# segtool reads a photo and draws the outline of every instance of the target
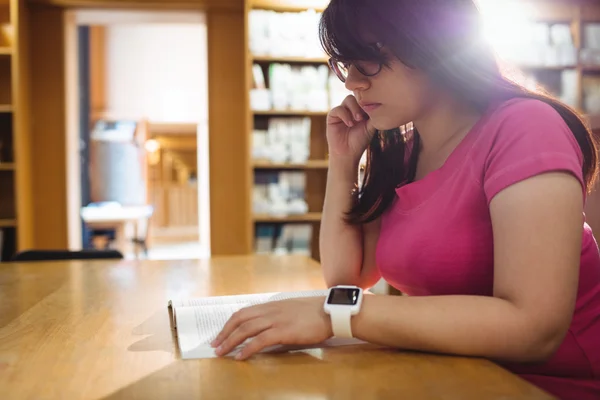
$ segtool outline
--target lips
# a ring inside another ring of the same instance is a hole
[[[368,112],[373,111],[381,106],[381,103],[375,103],[361,102],[359,104],[364,111],[368,113]]]

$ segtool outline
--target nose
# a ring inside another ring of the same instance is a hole
[[[362,74],[352,65],[348,71],[348,75],[346,79],[345,84],[346,89],[353,92],[359,90],[364,90],[368,88],[370,84],[368,78]]]

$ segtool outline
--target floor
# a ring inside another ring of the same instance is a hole
[[[164,243],[153,244],[150,246],[147,259],[156,260],[173,260],[190,259],[207,258],[209,254],[208,250],[203,248],[199,242],[195,241],[188,242]],[[126,259],[134,259],[136,255],[132,254],[127,254]]]

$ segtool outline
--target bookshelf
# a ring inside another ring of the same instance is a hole
[[[289,252],[299,251],[294,244],[300,242],[304,246],[300,250],[320,260],[318,244],[322,206],[324,200],[328,163],[327,145],[325,135],[326,117],[334,101],[333,94],[329,79],[332,75],[327,66],[327,59],[318,42],[317,29],[318,14],[324,9],[327,1],[293,0],[245,0],[245,26],[247,111],[249,156],[250,208],[250,221],[248,221],[254,252],[265,252],[264,248],[259,248],[259,242],[265,243],[265,235],[272,235],[273,250],[281,251],[281,246],[277,246],[286,229],[291,226],[291,232],[310,232],[310,238],[305,236],[298,240],[291,240],[288,248]],[[299,188],[300,195],[294,201],[301,203],[303,207],[291,211],[257,206],[256,193],[262,190],[266,193],[286,180],[290,180],[290,193]],[[305,24],[302,35],[292,32],[294,43],[285,45],[276,37],[277,33],[266,33],[263,37],[257,28],[269,18],[270,23],[278,22],[277,18],[290,18],[303,19],[313,26],[312,32]],[[304,79],[311,75],[318,75],[322,80],[304,81],[303,86],[315,90],[305,98],[295,97],[302,89],[292,89],[284,95],[285,81],[292,82]],[[287,140],[295,135],[301,135],[304,141],[291,142],[286,145],[289,151],[288,157],[281,156],[282,152],[288,151],[285,147],[275,148],[276,140]],[[272,152],[261,153],[258,142],[272,146]],[[263,99],[272,99],[269,105],[262,103]],[[298,126],[302,126],[302,134],[298,133]],[[304,35],[304,42],[297,38]],[[297,154],[305,151],[304,157]],[[288,73],[284,79],[280,74]],[[293,150],[302,146],[303,150]],[[311,32],[311,37],[304,32]]]
[[[255,161],[253,165],[255,170],[265,169],[266,170],[296,170],[319,169],[328,169],[328,160],[308,160],[304,163],[275,163],[267,161]]]
[[[293,69],[308,66],[317,68],[326,64],[327,60],[324,54],[308,52],[288,37],[287,49],[276,49],[278,42],[272,38],[268,45],[257,45],[255,38],[257,30],[253,30],[252,12],[259,10],[269,13],[320,13],[327,4],[327,0],[245,0],[246,89],[248,94],[246,101],[248,136],[246,140],[250,153],[248,170],[251,193],[258,176],[263,173],[274,173],[290,171],[300,171],[306,175],[305,198],[308,208],[307,212],[302,214],[284,214],[257,212],[253,208],[253,193],[250,197],[250,219],[248,223],[253,244],[257,239],[257,227],[266,224],[278,225],[307,223],[312,225],[313,233],[310,244],[312,256],[318,260],[318,239],[328,164],[325,134],[326,116],[331,104],[325,109],[304,109],[297,107],[268,107],[263,104],[256,106],[268,91],[273,95],[271,78],[273,65],[286,65]],[[571,41],[571,56],[549,62],[508,62],[506,66],[547,89],[578,110],[584,113],[593,128],[600,129],[596,115],[600,115],[600,51],[590,50],[597,45],[588,43],[592,24],[600,25],[600,4],[590,1],[560,1],[551,3],[538,0],[527,0],[530,23],[547,24],[549,31],[553,31],[552,41],[561,36],[555,32],[561,30],[565,41]],[[310,122],[309,144],[310,154],[307,161],[271,160],[257,158],[253,152],[256,129],[269,131],[269,120],[308,118]],[[592,100],[596,95],[592,88],[598,84],[598,105]],[[263,78],[257,80],[255,71],[262,71]],[[257,89],[267,89],[262,95]],[[311,30],[307,25],[305,31]],[[264,78],[263,86],[259,85]],[[289,49],[297,49],[295,53]]]
[[[306,222],[318,222],[321,220],[322,216],[320,212],[309,212],[302,214],[294,215],[280,216],[264,214],[254,214],[254,223],[283,223]]]
[[[562,100],[587,116],[589,120],[594,120],[593,115],[600,114],[600,100],[595,102],[595,98],[600,98],[600,3],[592,1],[563,1],[551,3],[538,0],[527,0],[527,18],[529,23],[536,24],[543,29],[532,31],[539,36],[545,27],[548,31],[547,38],[552,48],[548,53],[538,56],[540,62],[524,62],[517,60],[508,60],[508,70],[517,70],[551,92]],[[547,45],[541,42],[539,46],[533,46],[528,57],[533,54],[535,49]]]
[[[328,62],[327,58],[323,57],[308,57],[282,56],[277,57],[269,56],[262,56],[252,55],[252,60],[257,63],[283,63],[306,64],[324,64]]]
[[[250,9],[259,9],[280,12],[300,12],[308,10],[315,10],[319,12],[323,11],[328,3],[328,0],[246,0],[246,2],[250,4]]]
[[[31,182],[29,174],[29,135],[26,122],[29,118],[26,106],[27,97],[26,90],[26,53],[23,35],[25,28],[25,5],[23,1],[15,0],[0,0],[0,229],[1,249],[0,260],[4,261],[11,258],[17,251],[30,246],[32,234],[29,189]]]
[[[16,227],[16,220],[8,219],[0,219],[0,228],[12,228]]]
[[[324,117],[327,115],[327,111],[315,111],[293,110],[253,110],[252,113],[256,116],[305,116]]]

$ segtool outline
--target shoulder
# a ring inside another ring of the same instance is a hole
[[[524,153],[528,154],[544,152],[557,152],[570,153],[583,162],[583,156],[574,134],[557,110],[551,105],[541,100],[524,98],[516,98],[504,102],[490,108],[484,119],[478,138],[480,151],[499,149],[513,148],[515,154]]]
[[[549,104],[539,100],[529,99],[513,99],[496,106],[483,117],[476,142],[472,149],[471,162],[478,177],[483,184],[489,200],[498,192],[509,185],[541,173],[556,171],[568,172],[575,176],[584,186],[582,174],[583,154],[573,133],[557,110]]]
[[[496,118],[503,118],[519,116],[541,116],[561,118],[557,111],[549,104],[541,100],[529,98],[514,98],[498,104],[492,107],[493,112]]]
[[[557,110],[551,105],[541,100],[525,98],[512,99],[491,107],[488,113],[489,123],[488,125],[499,130],[517,132],[523,133],[534,128],[533,134],[535,134],[535,128],[551,129],[554,131],[561,131],[564,133],[571,133],[567,125]]]

